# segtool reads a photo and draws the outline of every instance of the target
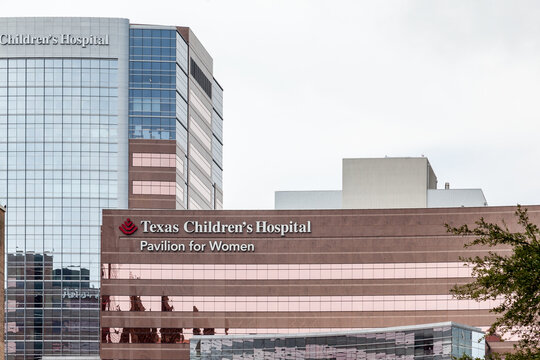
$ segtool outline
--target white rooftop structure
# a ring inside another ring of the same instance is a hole
[[[437,189],[437,178],[427,158],[423,157],[406,157],[386,158],[367,158],[343,159],[342,182],[342,190],[275,191],[275,209],[279,210],[320,209],[366,209],[411,208],[464,207],[476,207],[487,206],[487,202],[481,189],[451,189],[447,182],[444,189]]]

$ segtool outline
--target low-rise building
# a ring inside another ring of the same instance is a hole
[[[190,344],[190,360],[218,360],[269,359],[279,360],[294,359],[424,359],[451,360],[467,354],[475,359],[485,356],[484,334],[480,329],[449,322],[441,323],[387,328],[369,329],[341,332],[293,334],[235,335],[194,336]]]
[[[462,262],[461,257],[485,256],[490,249],[479,247],[463,248],[468,239],[447,234],[445,223],[455,226],[472,223],[482,217],[488,222],[507,223],[511,231],[520,230],[514,218],[515,207],[441,208],[353,210],[221,211],[120,210],[104,210],[101,243],[101,359],[189,359],[191,338],[201,335],[289,334],[344,331],[356,331],[360,329],[418,325],[450,321],[487,330],[497,317],[490,310],[501,302],[497,299],[483,302],[456,299],[449,293],[452,286],[472,281],[471,269]],[[531,221],[540,223],[540,206],[529,206],[528,211]],[[512,350],[512,342],[503,342],[499,350]],[[497,249],[506,255],[510,249]]]
[[[460,207],[479,207],[488,205],[482,189],[450,189],[450,183],[445,183],[444,189],[437,189],[437,177],[428,159],[424,157],[400,157],[396,158],[387,157],[383,158],[365,158],[343,159],[342,180],[342,190],[275,191],[275,209],[280,210],[292,209],[296,210],[305,209],[364,209]]]

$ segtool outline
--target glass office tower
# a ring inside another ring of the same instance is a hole
[[[100,223],[102,209],[132,207],[179,209],[195,208],[208,209],[219,208],[222,202],[221,179],[221,157],[214,159],[212,154],[221,153],[222,136],[213,134],[212,128],[222,128],[222,115],[215,120],[212,93],[205,93],[190,67],[197,66],[213,87],[212,60],[188,28],[130,25],[128,19],[92,18],[0,18],[0,204],[9,207],[6,218],[6,354],[8,359],[35,359],[45,355],[79,356],[99,354]],[[200,125],[207,111],[212,121]],[[200,139],[210,139],[211,147],[205,148]]]
[[[212,75],[212,59],[189,28],[133,25],[130,30],[129,118],[130,168],[130,183],[129,208],[204,209],[222,209],[222,153],[223,135],[222,89]]]

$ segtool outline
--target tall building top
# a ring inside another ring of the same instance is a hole
[[[126,208],[151,209],[222,209],[223,89],[213,77],[213,58],[189,28],[165,25],[131,24],[127,18],[53,17],[29,17],[25,18],[0,18],[0,204],[10,207],[6,214],[6,267],[8,275],[17,273],[17,287],[13,276],[8,276],[6,292],[7,305],[6,352],[9,358],[40,358],[44,356],[96,356],[99,351],[100,226],[102,209]],[[20,313],[33,308],[40,310],[33,316],[21,321]],[[28,296],[21,298],[15,294],[22,286]]]
[[[351,158],[343,159],[342,180],[342,190],[318,191],[276,191],[275,196],[275,209],[369,209],[402,208],[453,207],[468,206],[466,207],[486,206],[487,202],[481,189],[450,189],[447,182],[444,189],[437,189],[437,177],[427,157],[386,157],[384,158]]]

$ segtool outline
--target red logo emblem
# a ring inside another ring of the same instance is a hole
[[[130,235],[136,232],[138,228],[129,218],[118,228],[126,235]]]

